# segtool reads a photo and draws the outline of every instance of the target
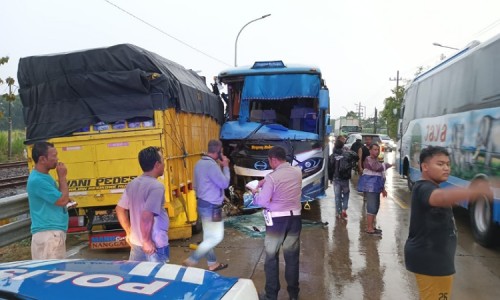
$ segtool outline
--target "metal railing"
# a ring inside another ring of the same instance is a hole
[[[31,217],[22,217],[23,215],[27,215],[29,212],[28,198],[27,193],[17,195],[3,198],[0,199],[0,220],[18,219],[5,225],[0,226],[0,247],[2,247],[27,238],[31,236],[30,228],[31,224]]]

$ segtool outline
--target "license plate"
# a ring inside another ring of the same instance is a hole
[[[123,231],[116,231],[112,232],[108,232],[92,233],[89,237],[89,249],[106,249],[121,248],[125,248],[129,247],[126,241],[126,233]]]

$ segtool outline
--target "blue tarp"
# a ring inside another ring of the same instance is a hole
[[[269,75],[265,75],[249,76],[245,78],[242,94],[242,98],[239,115],[240,115],[240,122],[245,122],[249,117],[249,100],[284,100],[294,98],[319,98],[320,82],[320,78],[318,75],[304,74],[285,74]]]
[[[279,100],[294,98],[318,98],[320,87],[320,79],[318,75],[304,74],[289,74],[269,75],[265,75],[249,76],[245,78],[242,94],[242,99]]]

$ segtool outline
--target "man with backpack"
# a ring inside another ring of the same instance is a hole
[[[335,142],[333,152],[329,158],[328,170],[329,178],[332,182],[334,187],[336,210],[337,218],[347,219],[347,215],[346,211],[348,207],[349,194],[350,192],[349,183],[353,166],[358,159],[358,155],[354,152],[343,148],[345,143],[345,137],[339,136]]]

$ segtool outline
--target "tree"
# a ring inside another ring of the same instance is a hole
[[[390,137],[394,139],[397,138],[397,132],[401,109],[405,88],[399,85],[396,89],[391,90],[394,96],[389,97],[384,100],[384,108],[380,115],[385,119],[387,125],[387,132]]]
[[[15,95],[12,91],[12,86],[14,85],[15,81],[12,77],[5,78],[5,82],[8,86],[9,90],[9,92],[2,95],[3,99],[8,102],[8,122],[9,126],[8,131],[8,157],[9,161],[11,159],[12,151],[11,143],[12,141],[12,116],[11,112],[12,108],[12,102],[16,100],[16,96]],[[1,58],[0,59],[0,65],[2,65],[8,62],[9,58],[10,57],[3,57]],[[0,84],[4,83],[2,79],[0,79]]]
[[[353,111],[349,111],[346,115],[347,118],[358,118],[358,117],[357,113]]]

